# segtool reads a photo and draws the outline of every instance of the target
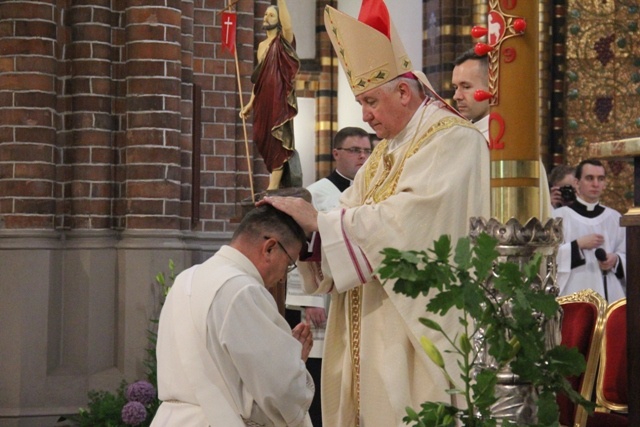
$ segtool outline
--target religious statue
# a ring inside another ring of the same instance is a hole
[[[270,175],[268,190],[277,190],[286,179],[286,186],[301,186],[301,176],[299,165],[299,159],[295,156],[293,120],[297,113],[297,104],[294,81],[300,67],[300,63],[295,50],[295,39],[291,23],[291,18],[284,0],[278,0],[276,5],[269,6],[265,12],[263,26],[267,36],[257,47],[257,65],[252,75],[253,88],[250,100],[240,113],[241,118],[247,118],[250,112],[254,112],[253,139]]]

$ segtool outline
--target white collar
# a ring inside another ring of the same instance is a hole
[[[594,203],[589,203],[583,200],[581,197],[577,196],[576,197],[577,201],[587,207],[587,211],[592,211],[596,208],[595,207],[599,205],[599,201]]]

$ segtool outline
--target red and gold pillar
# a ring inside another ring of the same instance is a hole
[[[539,3],[534,1],[512,0],[490,0],[486,30],[487,42],[476,47],[477,53],[488,53],[490,66],[489,75],[489,92],[478,96],[491,97],[489,126],[491,155],[491,177],[492,217],[504,222],[513,217],[523,224],[532,217],[539,216],[540,206],[540,192],[539,181],[541,172],[539,141],[540,118],[538,113],[539,97]],[[474,35],[485,35],[483,31]]]
[[[558,246],[562,240],[561,220],[542,218],[547,224],[541,224],[541,201],[540,174],[545,172],[540,163],[540,74],[539,70],[540,34],[539,26],[540,2],[528,0],[490,0],[486,27],[474,27],[472,34],[476,37],[487,37],[486,43],[476,45],[476,54],[489,54],[489,92],[476,92],[476,99],[490,99],[489,135],[491,152],[491,177],[492,217],[487,221],[481,218],[472,218],[470,236],[474,238],[484,232],[498,241],[499,262],[511,262],[523,269],[537,253],[541,258],[537,287],[547,293],[557,296],[556,271],[556,258]],[[496,400],[491,409],[491,417],[500,420],[507,420],[518,425],[530,425],[538,423],[537,412],[538,391],[536,387],[512,372],[509,365],[499,371],[494,393]],[[559,323],[556,317],[548,318],[540,313],[538,326],[546,332],[548,349],[559,344]],[[492,360],[487,349],[482,348],[477,366],[492,366]],[[503,296],[506,308],[516,303]],[[492,288],[492,282],[487,282],[487,287]]]

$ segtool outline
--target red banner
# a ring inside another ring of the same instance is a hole
[[[222,13],[222,22],[221,26],[222,30],[222,43],[223,49],[226,49],[233,54],[235,52],[236,36],[236,27],[237,17],[235,12],[226,11]]]

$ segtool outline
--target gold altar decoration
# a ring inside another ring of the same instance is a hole
[[[618,159],[636,157],[640,156],[640,137],[636,138],[630,138],[618,140],[599,142],[591,144],[589,148],[589,157],[601,158],[610,160],[613,159]]]
[[[563,101],[565,114],[562,125],[565,163],[575,166],[582,160],[591,157],[604,158],[608,179],[607,188],[601,199],[602,203],[624,214],[633,204],[634,167],[631,158],[600,156],[591,147],[603,141],[619,141],[640,135],[640,63],[638,55],[640,43],[638,24],[640,17],[640,4],[637,0],[627,1],[567,0],[562,12],[566,19],[565,68],[564,76]]]
[[[624,161],[631,158],[640,158],[640,137],[635,138],[629,138],[609,141],[605,141],[594,143],[589,146],[589,157],[604,159],[609,161],[610,166],[612,161]],[[629,209],[627,213],[635,215],[640,215],[640,206],[634,206]]]

